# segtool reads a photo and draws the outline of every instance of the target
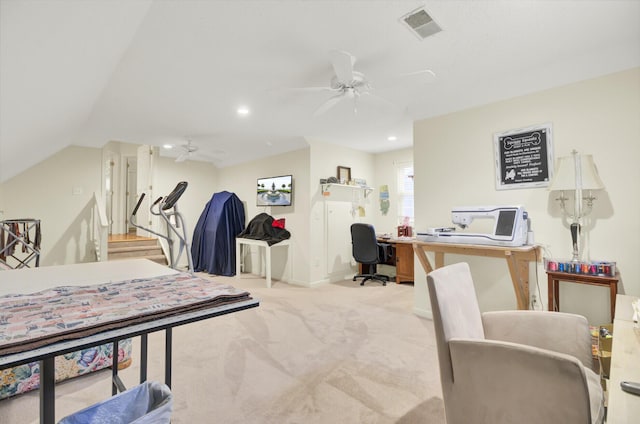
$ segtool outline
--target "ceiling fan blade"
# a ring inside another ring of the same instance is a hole
[[[331,97],[324,103],[314,112],[313,116],[316,117],[323,114],[336,105],[343,99],[346,97],[341,93],[337,95],[332,97]]]
[[[312,87],[286,88],[283,90],[292,91],[297,91],[318,92],[336,92],[341,90],[339,89],[326,86],[327,87]]]
[[[176,158],[175,162],[182,162],[190,158],[192,154],[198,150],[198,146],[194,145],[190,139],[187,139],[187,143],[180,146],[183,152]]]
[[[417,87],[432,83],[436,80],[436,75],[431,69],[424,69],[422,70],[399,74],[393,77],[375,83],[375,87],[380,90],[391,89],[401,87]]]
[[[436,75],[432,70],[428,69],[423,69],[425,70],[421,70],[402,74],[399,75],[399,77],[418,77],[425,82],[431,82],[435,80],[436,76]]]
[[[356,59],[356,58],[347,52],[338,50],[334,50],[330,52],[330,59],[337,77],[339,81],[344,83],[349,84],[354,80],[353,69]]]

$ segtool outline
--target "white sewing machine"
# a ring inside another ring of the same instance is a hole
[[[477,206],[473,207],[456,207],[451,210],[452,222],[464,230],[476,219],[494,219],[493,232],[487,233],[456,231],[455,227],[430,228],[425,232],[418,232],[416,238],[420,241],[465,244],[473,244],[507,246],[523,246],[527,243],[528,221],[527,213],[522,206]]]

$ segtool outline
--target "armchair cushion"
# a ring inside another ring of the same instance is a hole
[[[592,423],[601,423],[604,414],[601,388],[598,377],[593,371],[584,368],[580,361],[571,356],[534,347],[507,342],[471,339],[453,339],[448,342],[454,366],[452,395],[456,406],[447,411],[448,422],[461,423],[587,423],[590,410]]]
[[[486,312],[482,314],[485,337],[492,340],[498,340],[524,344],[554,351],[574,356],[580,360],[584,366],[595,371],[593,359],[591,353],[591,336],[588,323],[585,317],[578,315],[558,312],[536,311],[499,311],[495,312]]]

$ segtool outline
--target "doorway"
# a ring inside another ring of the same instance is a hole
[[[130,218],[137,201],[137,156],[129,156],[125,158],[126,165],[125,188],[125,226],[127,234],[136,232],[136,228],[130,223]]]

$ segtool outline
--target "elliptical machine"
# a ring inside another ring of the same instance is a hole
[[[131,225],[142,230],[149,232],[167,241],[169,253],[170,267],[177,270],[178,268],[178,262],[183,252],[186,253],[188,264],[188,272],[194,273],[193,261],[190,246],[189,248],[186,228],[182,214],[178,213],[177,202],[187,188],[188,183],[184,181],[178,183],[171,193],[165,197],[159,197],[150,207],[151,214],[162,218],[166,224],[167,234],[161,234],[151,229],[137,224],[136,219],[137,212],[142,202],[145,197],[145,193],[142,193],[131,215],[130,220]],[[172,235],[178,236],[179,241],[179,247],[177,255],[174,254],[174,239]],[[170,222],[173,216],[175,223]]]

